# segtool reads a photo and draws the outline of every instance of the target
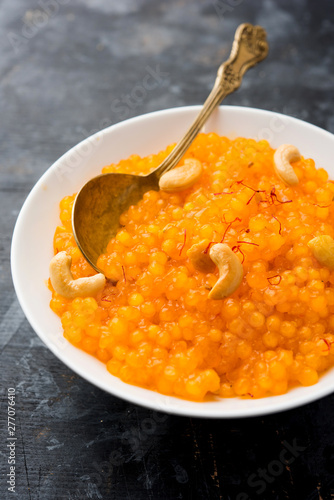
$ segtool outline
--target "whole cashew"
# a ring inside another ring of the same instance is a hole
[[[218,243],[211,247],[209,252],[211,260],[218,266],[219,274],[219,279],[211,290],[208,296],[211,299],[217,300],[222,299],[232,294],[240,285],[243,278],[243,268],[239,259],[229,246],[222,243]]]
[[[201,175],[203,170],[202,164],[199,160],[195,159],[184,159],[184,165],[175,168],[169,171],[162,175],[159,181],[159,186],[160,190],[168,192],[174,192],[184,190],[192,186],[196,182],[197,182]]]
[[[276,173],[280,179],[288,185],[293,185],[298,184],[299,180],[291,165],[291,161],[300,160],[300,152],[295,146],[287,144],[283,144],[278,147],[274,154],[274,168]]]
[[[333,238],[328,235],[323,235],[314,238],[307,243],[317,261],[322,265],[329,268],[332,272],[334,269],[334,242]]]
[[[50,262],[50,277],[51,283],[55,291],[60,295],[66,298],[71,299],[77,297],[89,297],[94,296],[103,289],[106,280],[104,274],[99,274],[89,277],[81,278],[74,280],[70,268],[72,259],[66,252],[62,251],[55,255]]]
[[[210,242],[207,238],[198,243],[191,246],[187,252],[187,256],[189,257],[192,264],[195,269],[203,273],[212,273],[215,269],[216,266],[210,257],[209,252]]]

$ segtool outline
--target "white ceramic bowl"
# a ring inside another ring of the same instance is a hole
[[[200,106],[192,106],[161,111],[148,114],[122,122],[101,131],[83,141],[66,153],[46,171],[28,196],[18,217],[13,236],[11,257],[13,281],[18,298],[28,321],[42,340],[55,355],[75,372],[96,386],[114,395],[134,403],[157,410],[182,415],[211,418],[246,417],[266,414],[293,408],[315,400],[331,393],[334,388],[334,368],[322,376],[318,384],[310,387],[298,387],[283,395],[255,400],[233,398],[199,403],[164,396],[152,391],[126,384],[109,374],[104,364],[93,357],[74,347],[63,338],[60,320],[48,307],[51,296],[46,284],[49,274],[48,267],[53,254],[53,236],[55,228],[59,221],[59,201],[66,195],[75,193],[88,180],[99,173],[105,165],[124,159],[133,154],[146,155],[159,152],[169,144],[179,140],[200,110]],[[214,131],[229,137],[241,136],[268,140],[274,148],[283,143],[292,143],[299,148],[303,156],[315,159],[317,167],[323,167],[334,177],[333,155],[334,151],[334,136],[318,127],[290,117],[267,111],[242,107],[222,106],[215,112],[205,127],[204,132]]]

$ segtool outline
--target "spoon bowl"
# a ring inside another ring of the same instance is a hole
[[[127,208],[138,203],[146,191],[159,189],[158,178],[155,171],[148,175],[142,176],[116,173],[106,174],[102,174],[93,178],[84,185],[76,198],[73,208],[73,230],[75,238],[80,249],[92,266],[98,271],[97,261],[99,256],[105,251],[106,245],[111,237],[116,234],[119,227],[119,217]]]

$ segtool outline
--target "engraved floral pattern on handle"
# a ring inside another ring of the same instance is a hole
[[[241,30],[240,41],[246,45],[248,51],[252,53],[259,61],[263,59],[267,54],[268,50],[268,45],[266,41],[266,33],[264,29],[260,26],[245,25],[243,29]]]
[[[225,89],[225,93],[230,93],[239,88],[243,76],[246,70],[264,59],[268,52],[268,44],[266,40],[266,31],[260,26],[254,26],[247,23],[241,25],[237,30],[235,36],[230,57],[226,62],[222,64],[219,68],[215,85]]]

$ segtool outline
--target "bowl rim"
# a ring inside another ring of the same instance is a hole
[[[253,400],[243,400],[252,403],[261,401],[273,403],[263,408],[259,405],[249,405],[242,409],[230,409],[222,407],[211,407],[205,402],[193,402],[170,396],[165,396],[154,391],[129,384],[123,385],[137,388],[138,396],[119,389],[115,389],[112,384],[108,385],[97,379],[93,379],[82,367],[77,365],[75,361],[70,359],[64,360],[58,350],[41,329],[26,303],[24,291],[21,286],[17,265],[18,247],[24,216],[33,202],[35,194],[52,172],[56,170],[58,165],[82,146],[116,129],[121,130],[131,124],[139,123],[144,119],[153,119],[159,116],[178,115],[187,112],[199,112],[202,107],[201,105],[193,105],[170,108],[146,113],[109,126],[84,139],[72,147],[53,163],[42,175],[33,186],[23,203],[15,224],[12,237],[10,257],[12,278],[15,291],[21,307],[30,325],[45,345],[56,357],[77,374],[88,382],[112,395],[127,401],[153,410],[181,416],[188,416],[198,418],[247,418],[286,411],[318,400],[334,392],[334,385],[322,387],[315,383],[319,388],[318,392],[300,393],[291,400],[283,400],[286,394]],[[224,106],[219,106],[219,110],[225,110],[248,115],[260,114],[266,117],[278,116],[290,120],[298,126],[314,129],[330,140],[334,140],[333,134],[313,124],[285,114],[263,109],[244,106]],[[143,393],[148,392],[157,394],[157,398],[164,399],[163,403],[143,398]],[[187,407],[182,407],[182,401],[187,401]]]

